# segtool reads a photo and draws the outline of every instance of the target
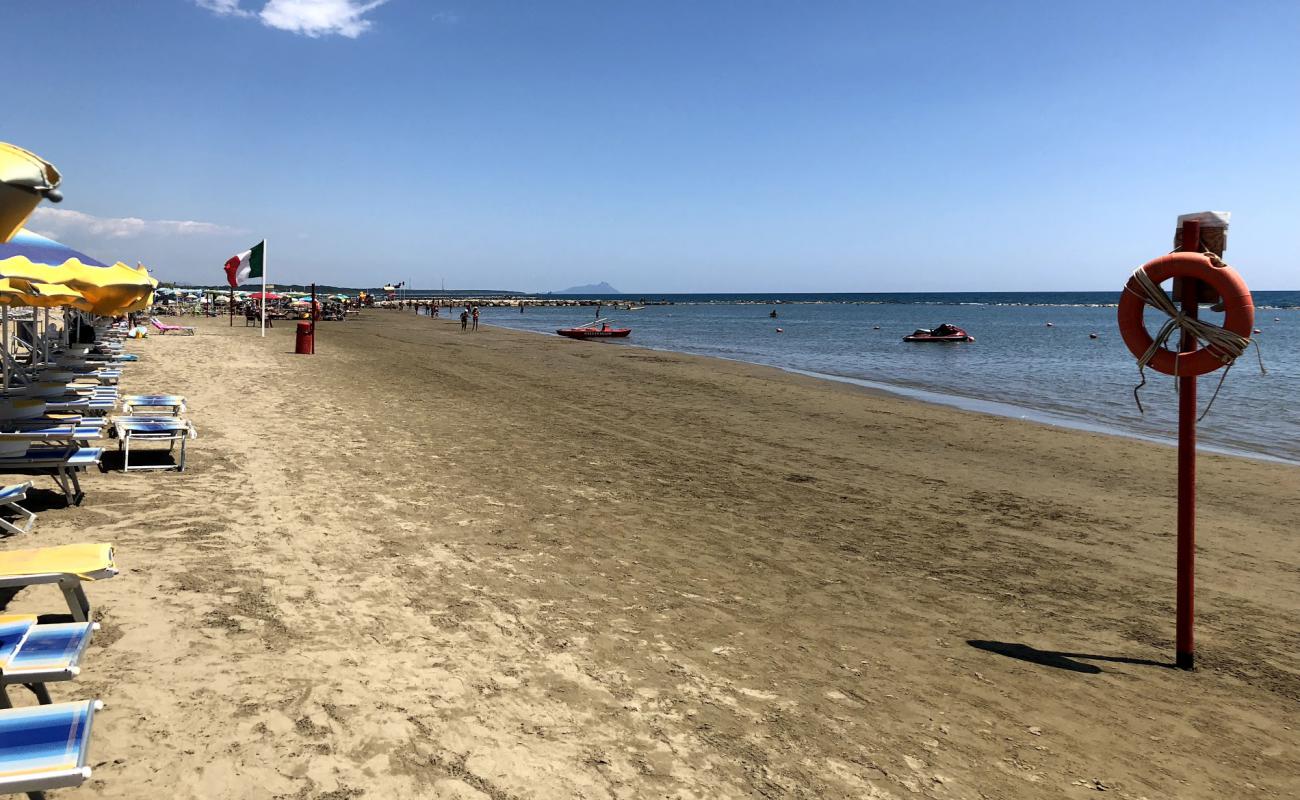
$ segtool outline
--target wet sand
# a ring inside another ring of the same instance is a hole
[[[78,681],[50,686],[56,700],[100,696],[108,705],[95,721],[91,783],[52,797],[287,798],[1095,798],[1300,797],[1300,468],[1203,455],[1198,578],[1200,671],[1172,670],[1174,451],[1163,446],[960,412],[743,364],[499,330],[462,334],[455,322],[375,310],[347,323],[322,323],[316,357],[293,356],[292,323],[267,332],[200,319],[198,336],[145,340],[122,388],[184,393],[199,431],[185,474],[89,474],[83,507],[44,511],[33,534],[7,539],[7,548],[103,539],[117,544],[123,575],[87,587],[104,623]],[[36,586],[9,602],[10,611],[59,611],[58,591]]]

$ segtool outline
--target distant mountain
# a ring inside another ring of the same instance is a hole
[[[603,281],[597,284],[580,285],[555,292],[556,294],[575,295],[613,295],[622,294],[616,289]]]

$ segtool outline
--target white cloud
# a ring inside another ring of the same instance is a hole
[[[121,239],[147,236],[186,237],[191,236],[224,235],[239,233],[239,229],[208,222],[181,220],[148,220],[134,217],[118,218],[99,217],[72,210],[42,206],[35,210],[30,219],[33,224],[40,227],[41,234],[57,239],[72,235],[81,235],[107,239]]]
[[[387,2],[387,0],[265,0],[260,11],[242,7],[241,0],[195,0],[197,5],[222,16],[251,17],[256,16],[265,26],[314,38],[331,35],[355,38],[370,28],[372,24],[364,15]]]
[[[240,6],[240,0],[195,0],[195,3],[200,7],[211,11],[219,15],[226,16],[230,16],[249,17],[253,15],[251,11],[244,9]]]

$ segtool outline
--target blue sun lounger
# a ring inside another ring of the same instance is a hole
[[[197,432],[189,421],[180,417],[160,415],[114,416],[111,422],[119,441],[119,450],[124,454],[123,471],[140,470],[184,470],[186,458],[186,441],[197,437]],[[132,467],[129,462],[132,444],[142,442],[168,442],[168,453],[172,452],[178,441],[180,445],[179,455],[174,465],[149,465]]]
[[[78,786],[90,777],[92,770],[87,764],[91,727],[94,713],[104,707],[99,700],[91,700],[0,711],[0,793],[27,793],[36,797],[47,790]]]
[[[0,708],[12,708],[6,687],[18,684],[26,685],[43,705],[52,702],[45,686],[46,682],[71,680],[80,673],[80,660],[98,623],[86,622],[39,624],[35,614],[0,615]]]
[[[74,399],[57,399],[47,402],[47,411],[55,412],[96,413],[101,415],[113,410],[117,404],[117,397],[87,397],[79,396]]]
[[[130,415],[137,414],[142,411],[150,412],[156,409],[166,409],[174,416],[178,416],[186,412],[185,398],[179,395],[159,394],[137,394],[120,397],[124,414]]]
[[[63,444],[76,444],[87,447],[89,440],[105,438],[107,434],[106,420],[100,419],[94,420],[83,420],[73,423],[66,423],[55,420],[47,421],[42,425],[5,426],[6,430],[0,430],[0,441],[22,441]]]
[[[91,466],[98,466],[102,458],[103,448],[81,447],[74,445],[70,447],[31,447],[24,456],[0,458],[0,473],[17,473],[24,474],[37,473],[50,475],[63,493],[69,505],[79,505],[84,498],[79,482],[78,473]]]

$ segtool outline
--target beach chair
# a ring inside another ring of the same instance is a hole
[[[51,419],[17,420],[6,422],[0,422],[0,442],[24,442],[54,445],[88,447],[90,441],[106,438],[108,434],[107,420],[100,418],[80,418],[74,417],[67,419]]]
[[[103,415],[113,410],[117,404],[117,397],[78,396],[70,399],[57,399],[47,402],[46,407],[47,412]]]
[[[94,713],[104,708],[101,701],[91,700],[0,711],[0,794],[26,793],[32,798],[44,798],[43,791],[78,786],[91,776],[93,770],[87,765],[91,727]]]
[[[26,499],[27,492],[32,486],[30,480],[19,484],[8,485],[0,488],[0,507],[12,510],[17,516],[18,522],[0,517],[0,530],[4,530],[14,534],[25,534],[30,532],[36,519],[36,514],[18,504]]]
[[[79,663],[93,632],[99,628],[98,623],[86,622],[39,624],[36,614],[0,615],[0,708],[12,708],[7,687],[18,684],[25,685],[43,705],[52,702],[45,684],[49,682],[71,680],[80,673]]]
[[[47,474],[55,481],[69,505],[79,505],[85,497],[79,483],[78,473],[91,466],[99,466],[104,448],[83,447],[75,445],[61,447],[51,446],[30,447],[24,456],[0,457],[0,473]]]
[[[155,329],[159,330],[161,334],[174,333],[180,333],[184,335],[194,335],[195,331],[194,327],[189,326],[171,325],[163,323],[155,317],[151,317],[150,322]]]
[[[75,622],[89,622],[92,610],[81,584],[85,581],[108,579],[117,574],[112,544],[80,544],[29,549],[0,551],[0,588],[19,588],[50,583],[57,584],[62,592]]]
[[[144,415],[159,410],[165,410],[173,416],[178,416],[186,412],[185,398],[178,395],[152,394],[138,394],[136,395],[127,395],[120,398],[124,415]]]
[[[111,422],[119,441],[119,451],[123,453],[123,471],[142,470],[184,470],[186,457],[186,441],[197,437],[196,428],[187,420],[179,417],[158,415],[141,415],[137,416],[120,416],[112,418]],[[129,462],[132,444],[148,442],[167,442],[169,455],[179,441],[180,448],[179,455],[174,465],[149,465],[132,467]]]

